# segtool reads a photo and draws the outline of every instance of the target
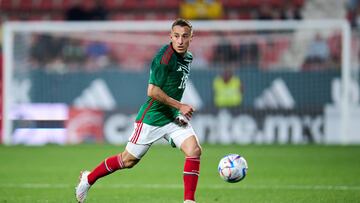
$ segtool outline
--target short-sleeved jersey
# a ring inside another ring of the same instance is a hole
[[[189,51],[183,56],[174,51],[170,42],[170,44],[163,46],[160,50],[155,56],[151,64],[150,73],[149,84],[155,85],[159,87],[170,97],[176,100],[180,101],[184,92],[187,80],[189,76],[190,70],[190,65],[193,59],[192,55]],[[142,122],[150,125],[157,126],[162,126],[174,121],[175,117],[179,114],[178,110],[174,108],[164,104],[148,96],[147,100],[141,107],[136,118],[136,122]]]

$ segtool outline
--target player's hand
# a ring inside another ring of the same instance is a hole
[[[192,106],[186,104],[182,104],[179,110],[180,110],[181,114],[188,120],[190,120],[192,117],[192,115],[195,110]]]
[[[175,123],[180,126],[182,127],[187,126],[189,121],[186,117],[181,114],[179,114],[175,119]]]

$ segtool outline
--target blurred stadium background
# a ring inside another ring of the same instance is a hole
[[[358,170],[359,165],[352,162],[360,152],[357,146],[360,142],[360,83],[359,74],[360,40],[359,36],[360,16],[360,1],[354,0],[163,0],[6,0],[0,0],[0,30],[1,101],[1,128],[0,141],[1,145],[42,146],[48,144],[56,144],[72,151],[78,151],[71,145],[85,143],[103,149],[103,145],[124,145],[132,129],[134,117],[139,107],[145,100],[149,66],[154,53],[169,40],[167,35],[171,21],[180,16],[189,19],[194,23],[195,37],[190,49],[195,58],[184,100],[194,105],[197,110],[192,123],[202,143],[215,153],[217,145],[221,150],[220,157],[228,149],[248,152],[250,157],[256,157],[256,145],[268,144],[271,152],[292,154],[292,147],[299,147],[299,154],[308,152],[306,147],[316,145],[320,156],[324,146],[335,153],[338,148],[329,145],[354,145],[342,156],[333,156],[339,158],[349,158],[344,166]],[[351,184],[350,191],[354,198],[342,199],[351,202],[359,201],[354,193],[359,191],[359,176],[349,171],[350,177],[356,177]],[[10,157],[25,149],[19,146],[12,148],[0,146],[1,158]],[[276,150],[278,144],[291,146],[287,152]],[[51,146],[44,146],[44,153],[53,152]],[[327,201],[343,202],[329,195]],[[0,191],[9,192],[6,188],[5,183],[0,186]],[[246,196],[246,202],[251,202],[251,196]],[[291,156],[283,158],[291,162]],[[230,198],[227,202],[238,202]],[[340,181],[330,184],[344,184]],[[314,164],[303,160],[305,164]],[[2,177],[6,176],[3,168]],[[63,170],[63,174],[71,172]],[[284,202],[292,201],[284,198]]]
[[[191,50],[195,56],[188,91],[184,98],[199,110],[193,122],[201,141],[206,143],[241,144],[257,143],[332,144],[360,143],[359,129],[359,73],[358,69],[359,45],[357,26],[358,1],[306,1],[298,0],[288,1],[276,0],[172,1],[150,0],[129,1],[114,0],[98,1],[88,0],[78,1],[56,0],[1,0],[1,13],[4,34],[3,51],[3,128],[2,142],[6,144],[22,144],[39,145],[49,143],[63,144],[89,142],[119,144],[124,144],[132,128],[133,116],[144,100],[149,63],[160,46],[168,42],[166,25],[178,16],[209,23],[224,19],[219,24],[197,24],[194,43]],[[159,26],[150,29],[153,22],[164,22]],[[301,28],[302,24],[311,24],[311,28]],[[336,27],[330,22],[342,22]]]

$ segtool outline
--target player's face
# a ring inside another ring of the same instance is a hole
[[[189,46],[192,39],[192,35],[191,30],[188,26],[174,26],[170,34],[172,45],[175,51],[180,54],[184,54],[187,50]]]

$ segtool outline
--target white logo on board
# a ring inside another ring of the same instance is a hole
[[[103,79],[96,79],[85,89],[84,89],[80,96],[75,99],[74,102],[74,106],[81,108],[88,108],[95,109],[110,110],[114,109],[116,106],[116,102],[111,93],[108,87]]]
[[[270,87],[264,89],[262,93],[255,100],[255,108],[260,109],[292,109],[295,107],[295,103],[294,99],[289,90],[286,84],[282,79],[278,78],[273,81]]]

